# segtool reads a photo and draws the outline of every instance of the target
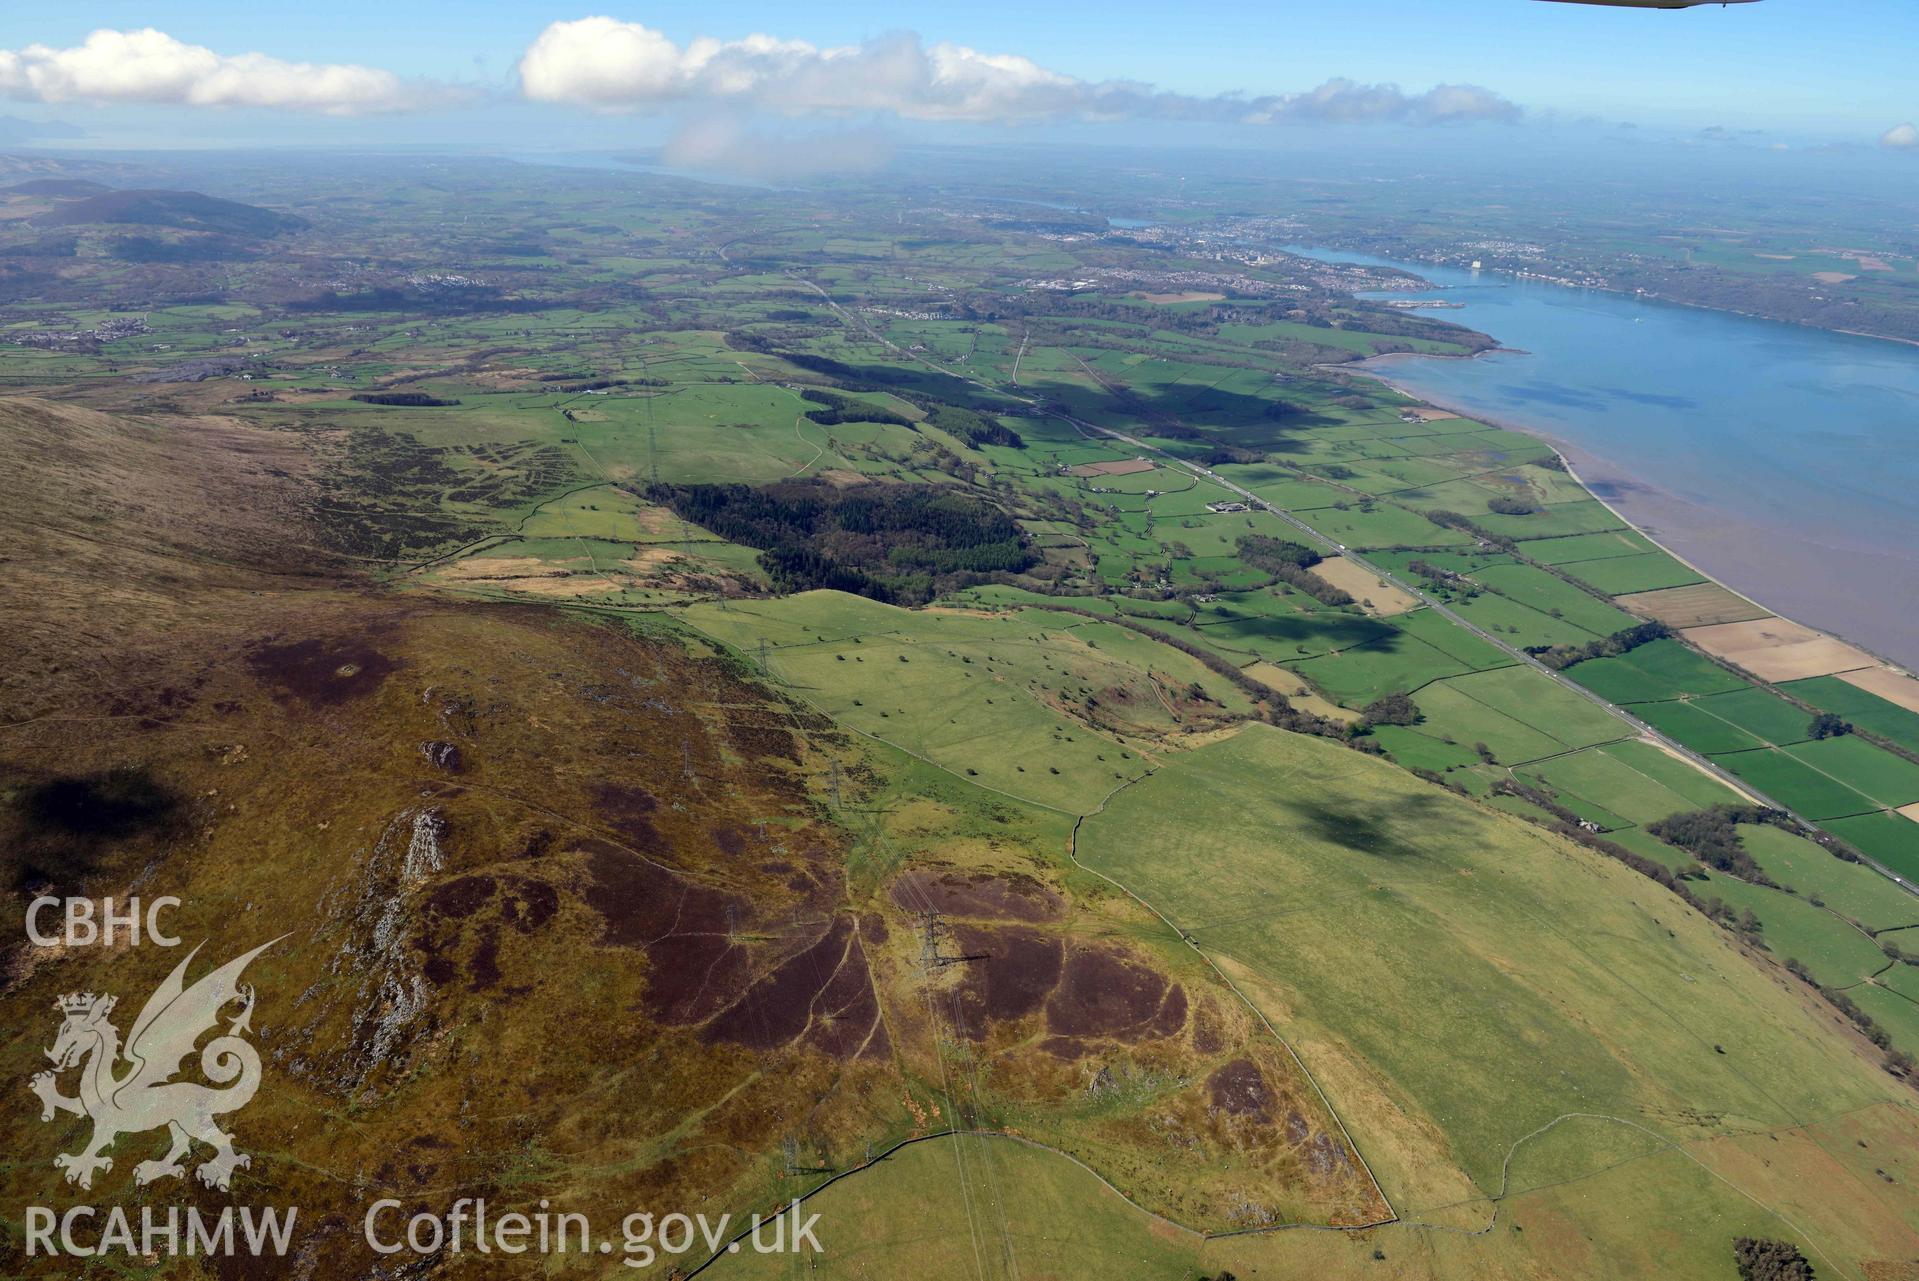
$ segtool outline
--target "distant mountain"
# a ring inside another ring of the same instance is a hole
[[[110,192],[114,189],[103,184],[83,179],[42,178],[34,179],[0,188],[0,195],[42,195],[79,197]]]
[[[144,190],[108,190],[63,205],[34,219],[40,226],[63,226],[93,224],[128,224],[263,237],[276,235],[306,226],[304,219],[239,202],[188,191]]]
[[[87,131],[81,128],[55,121],[38,121],[7,115],[0,117],[0,143],[11,144],[37,142],[45,140],[82,138],[88,136]]]

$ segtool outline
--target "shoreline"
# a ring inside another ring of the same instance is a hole
[[[1790,325],[1822,333],[1837,334],[1919,348],[1919,339],[1825,326],[1808,321],[1772,316],[1731,307],[1683,300],[1658,294],[1606,286],[1569,284],[1548,278],[1529,276],[1517,271],[1495,267],[1480,267],[1478,272],[1502,276],[1510,280],[1571,290],[1601,293],[1618,298],[1639,300],[1778,324]],[[1469,271],[1474,268],[1408,257],[1403,261],[1421,266],[1446,270]],[[1372,250],[1358,250],[1327,247],[1333,253],[1356,253],[1377,258],[1391,257]],[[1442,292],[1455,288],[1427,280],[1432,292]],[[1515,350],[1507,347],[1493,350]],[[1386,353],[1414,355],[1419,353]]]
[[[1341,365],[1320,366],[1325,370],[1352,373],[1373,379],[1401,395],[1467,419],[1533,437],[1553,448],[1571,477],[1591,499],[1598,502],[1626,526],[1706,580],[1776,617],[1788,620],[1860,650],[1891,671],[1909,677],[1919,677],[1913,667],[1826,625],[1814,624],[1778,610],[1752,594],[1733,585],[1668,543],[1664,534],[1621,509],[1615,498],[1605,498],[1577,468],[1581,465],[1614,471],[1619,479],[1614,484],[1636,488],[1654,495],[1662,495],[1669,505],[1697,506],[1635,477],[1600,456],[1535,425],[1497,417],[1437,399],[1396,382],[1387,372],[1370,366],[1371,362],[1398,359],[1476,360],[1495,351],[1519,354],[1516,349],[1500,347],[1466,356],[1425,356],[1418,353],[1389,353]],[[1763,526],[1752,527],[1763,532]]]

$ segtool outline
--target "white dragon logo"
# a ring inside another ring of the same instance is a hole
[[[159,985],[138,1015],[122,1052],[118,1031],[108,1019],[118,1000],[111,996],[77,992],[58,998],[54,1007],[64,1016],[55,1045],[45,1053],[55,1066],[34,1076],[29,1086],[42,1102],[44,1122],[63,1112],[92,1119],[92,1137],[79,1152],[54,1157],[69,1183],[90,1189],[95,1171],[110,1172],[113,1161],[105,1154],[120,1135],[167,1127],[172,1145],[163,1159],[141,1161],[133,1171],[138,1185],[186,1174],[183,1162],[195,1140],[213,1147],[215,1155],[198,1166],[195,1174],[208,1187],[227,1190],[234,1168],[249,1166],[251,1158],[232,1149],[232,1137],[215,1125],[214,1118],[247,1105],[262,1079],[259,1055],[241,1035],[249,1032],[254,990],[237,983],[247,963],[280,940],[275,939],[237,958],[186,987],[182,979],[198,947]],[[242,1006],[225,1033],[208,1042],[199,1055],[203,1074],[222,1088],[172,1080],[202,1035],[218,1023],[221,1009],[236,1001]],[[60,1094],[58,1074],[80,1065],[77,1098]],[[113,1073],[122,1054],[131,1066],[119,1077]]]

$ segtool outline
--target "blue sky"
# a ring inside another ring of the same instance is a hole
[[[66,99],[46,103],[16,90],[0,112],[68,122],[111,141],[291,138],[300,141],[452,141],[464,135],[532,138],[559,128],[584,141],[658,141],[685,100],[617,104],[638,109],[609,121],[603,100],[528,105],[520,97],[515,66],[548,24],[600,13],[656,30],[682,46],[700,35],[735,41],[754,32],[833,47],[909,31],[926,47],[949,41],[989,54],[1013,54],[1082,82],[1137,81],[1196,100],[1239,91],[1252,96],[1306,92],[1335,76],[1422,92],[1437,84],[1479,85],[1520,108],[1531,125],[1590,117],[1685,133],[1711,126],[1764,130],[1774,140],[1872,142],[1919,113],[1912,54],[1919,46],[1919,4],[1912,0],[1782,0],[1665,14],[1510,0],[1216,0],[1187,5],[1127,0],[918,5],[859,0],[814,4],[652,2],[635,7],[428,0],[337,0],[307,7],[213,0],[93,0],[81,4],[12,0],[0,9],[0,51],[78,46],[93,29],[156,27],[180,42],[230,56],[256,53],[291,62],[352,64],[474,93],[458,106],[338,119],[250,106],[147,107]],[[906,125],[915,137],[978,137],[982,121]],[[1237,127],[1209,119],[1191,128],[1216,137]],[[1028,132],[1054,126],[1022,120]]]

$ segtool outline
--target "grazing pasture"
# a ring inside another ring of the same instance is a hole
[[[1615,819],[1601,826],[1640,826],[1675,814],[1718,804],[1738,804],[1744,799],[1720,782],[1646,743],[1632,741],[1592,748],[1531,766],[1523,772],[1546,784],[1576,811],[1582,807],[1567,800],[1572,797]]]
[[[1516,1153],[1589,1177],[1614,1162],[1552,1127],[1567,1112],[1626,1117],[1670,1142],[1796,1123],[1804,1108],[1829,1117],[1893,1092],[1866,1061],[1828,1050],[1801,995],[1730,952],[1723,935],[1656,886],[1619,865],[1325,743],[1256,727],[1175,759],[1082,824],[1077,858],[1145,897],[1219,963],[1303,1056],[1398,1206],[1475,1200],[1456,1180],[1493,1193]],[[1177,858],[1198,829],[1207,831],[1207,860]]]
[[[1884,876],[1859,864],[1842,861],[1814,842],[1776,826],[1743,824],[1739,830],[1742,845],[1772,879],[1798,893],[1802,898],[1815,899],[1844,919],[1858,922],[1871,932],[1919,925],[1919,900],[1889,883]]]
[[[1744,780],[1779,803],[1816,822],[1872,813],[1884,807],[1862,792],[1784,750],[1767,748],[1759,750],[1733,753],[1714,758],[1716,763]]]
[[[1901,814],[1879,812],[1824,822],[1822,826],[1914,884],[1919,884],[1919,823]]]
[[[1639,647],[1620,657],[1588,660],[1566,670],[1571,679],[1617,704],[1635,704],[1734,691],[1747,688],[1746,682],[1671,640],[1660,640]]]
[[[1702,580],[1699,573],[1662,550],[1638,556],[1589,561],[1563,566],[1566,571],[1599,591],[1615,596],[1638,594],[1699,584]]]
[[[1785,684],[1782,689],[1801,701],[1838,715],[1862,729],[1919,754],[1919,712],[1902,706],[1843,677],[1819,677]]]
[[[766,672],[776,683],[828,712],[843,724],[979,783],[1031,802],[1082,814],[1147,768],[1141,748],[1120,740],[1170,734],[1249,707],[1243,693],[1186,654],[1110,624],[1033,610],[991,616],[955,611],[910,611],[835,592],[812,592],[779,600],[698,605],[683,611],[688,622],[758,665],[764,640]]]

